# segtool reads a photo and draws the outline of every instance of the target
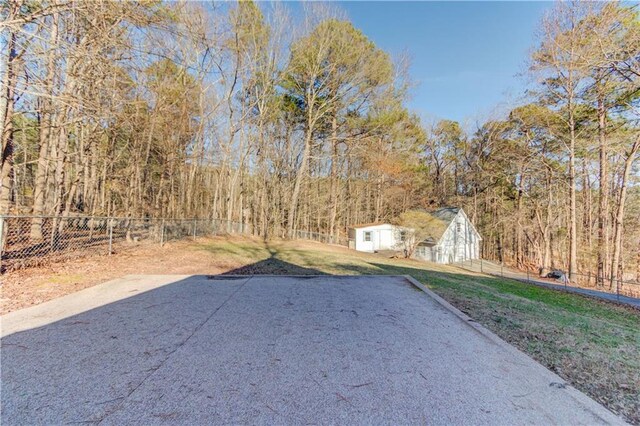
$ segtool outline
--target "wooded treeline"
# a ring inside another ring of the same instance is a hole
[[[462,195],[485,237],[485,256],[504,260],[523,268],[561,268],[568,271],[571,278],[577,279],[577,273],[593,273],[600,285],[615,285],[613,279],[632,278],[640,279],[640,193],[637,160],[640,143],[638,98],[640,69],[640,27],[636,8],[613,2],[559,2],[540,25],[539,42],[532,53],[529,65],[529,75],[533,79],[527,103],[512,110],[507,119],[486,122],[458,148],[450,142],[459,136],[447,126],[436,128],[436,135],[444,133],[455,156],[464,162],[462,166],[453,165],[454,191]]]
[[[405,58],[391,58],[338,12],[320,4],[308,5],[293,19],[282,4],[230,3],[3,0],[2,5],[2,163],[1,214],[219,218],[249,223],[257,236],[286,236],[299,229],[343,236],[350,224],[393,219],[410,208],[462,205],[484,236],[484,256],[512,262],[521,267],[565,267],[573,271],[599,271],[600,278],[640,273],[640,194],[637,187],[639,32],[635,10],[616,3],[598,4],[560,3],[541,25],[540,41],[531,58],[532,90],[525,103],[503,118],[489,121],[470,131],[451,121],[423,124],[406,106],[411,89]],[[35,217],[31,225],[30,239],[42,239],[42,221]]]

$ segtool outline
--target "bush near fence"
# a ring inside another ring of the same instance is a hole
[[[0,216],[0,273],[25,268],[33,267],[94,254],[109,254],[147,243],[154,243],[162,245],[167,242],[188,238],[234,234],[252,235],[251,227],[245,223],[216,219],[123,218],[119,217],[62,216]],[[307,239],[332,244],[346,244],[346,242],[328,235],[298,230],[293,237],[297,239]],[[31,237],[31,229],[35,222],[42,236],[36,239]]]

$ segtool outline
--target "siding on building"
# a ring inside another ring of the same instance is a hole
[[[452,221],[437,245],[437,263],[450,263],[479,258],[480,237],[464,214],[461,211]]]
[[[445,264],[480,258],[480,249],[481,237],[462,209],[458,208],[443,208],[430,213],[435,217],[448,224],[442,234],[420,244],[416,249],[413,258]],[[356,250],[372,252],[383,250],[401,250],[401,228],[385,222],[384,224],[372,224],[356,226],[350,229],[350,247]]]
[[[375,224],[367,226],[362,226],[354,228],[354,239],[354,250],[372,252],[380,250],[392,250],[396,249],[396,240],[397,227],[391,224]]]

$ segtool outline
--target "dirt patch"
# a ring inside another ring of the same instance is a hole
[[[112,255],[92,255],[51,264],[45,267],[32,268],[10,272],[2,276],[2,283],[0,287],[0,315],[37,304],[96,285],[103,282],[130,274],[220,274],[246,265],[246,260],[239,258],[214,256],[210,253],[201,249],[201,245],[224,245],[230,240],[225,237],[199,238],[196,244],[188,240],[168,243],[161,247],[157,244],[142,244],[132,247],[122,248]],[[234,241],[244,240],[234,236]],[[253,241],[246,237],[247,242]]]

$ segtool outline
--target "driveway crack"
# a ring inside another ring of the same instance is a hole
[[[249,276],[241,285],[226,298],[222,304],[221,304],[199,324],[195,327],[189,335],[172,350],[167,355],[158,365],[150,369],[148,374],[141,380],[139,384],[135,386],[132,390],[128,392],[126,396],[117,398],[115,399],[122,399],[122,402],[112,410],[101,417],[97,422],[97,424],[101,424],[105,419],[122,409],[124,405],[131,395],[137,391],[147,380],[161,368],[172,355],[182,347],[221,309],[244,287],[247,282],[251,280],[254,276]]]

